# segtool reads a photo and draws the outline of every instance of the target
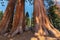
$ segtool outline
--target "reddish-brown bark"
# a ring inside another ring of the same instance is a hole
[[[11,31],[10,32],[11,36],[13,36],[17,33],[19,32],[22,33],[23,32],[22,28],[23,16],[24,10],[23,12],[24,8],[24,0],[17,0],[16,8],[16,12],[14,16],[13,22],[12,26],[13,24]]]
[[[35,29],[35,34],[39,36],[39,35],[44,36],[49,36],[56,37],[60,37],[60,32],[55,28],[53,26],[50,22],[46,13],[46,11],[44,7],[44,3],[42,2],[45,0],[34,0],[34,17]]]
[[[26,21],[25,17],[26,19],[25,14],[23,14],[23,21],[22,25],[23,29],[22,27],[23,31],[25,31],[26,25]]]
[[[14,12],[14,11],[16,0],[11,1],[13,0],[9,0],[9,2],[5,11],[1,22],[0,25],[0,32],[1,34],[5,32],[6,32],[9,22],[11,17]]]

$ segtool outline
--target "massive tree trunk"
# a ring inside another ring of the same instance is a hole
[[[43,1],[45,0],[34,0],[34,17],[35,29],[35,35],[38,36],[47,36],[56,37],[60,37],[60,32],[55,28],[53,26],[50,22],[46,13],[46,11],[44,7],[44,2]]]
[[[10,29],[11,31],[13,21],[14,13],[13,13],[11,17],[8,25],[10,27],[8,27],[6,32],[10,32]]]
[[[23,29],[22,27],[23,31],[25,31],[26,25],[26,17],[24,12],[23,17],[23,21],[22,25]]]
[[[14,12],[14,11],[16,0],[11,1],[13,0],[9,0],[9,2],[6,9],[1,22],[0,25],[0,32],[1,34],[6,32],[9,22],[11,17]]]
[[[22,27],[23,31],[25,31],[26,24],[25,19],[26,21],[25,17],[26,19],[25,12],[25,0],[24,0],[23,9],[24,7],[23,14],[23,21],[22,25],[23,29]]]
[[[10,35],[13,36],[19,32],[20,33],[24,32],[23,31],[22,28],[23,16],[24,10],[23,12],[24,8],[24,0],[17,0],[16,8],[16,12],[14,16],[13,22],[12,26],[13,24],[11,31],[10,30]]]

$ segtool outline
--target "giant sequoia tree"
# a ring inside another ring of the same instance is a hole
[[[7,7],[3,16],[2,20],[0,24],[0,33],[3,34],[1,33],[6,33],[7,29],[9,26],[7,25],[9,25],[11,20],[9,19],[12,19],[12,16],[14,14],[13,18],[12,22],[11,26],[12,24],[12,28],[10,29],[10,33],[13,37],[13,34],[15,34],[19,32],[22,32],[22,24],[24,17],[23,19],[24,13],[23,15],[24,11],[24,0],[13,0],[15,1],[9,0]],[[16,11],[14,15],[15,6],[16,7]],[[4,30],[3,31],[3,29],[4,29]]]
[[[24,10],[24,0],[17,0],[16,8],[16,12],[13,19],[13,23],[12,26],[13,24],[11,31],[10,32],[12,36],[17,33],[19,32],[23,32],[22,27],[23,20]]]
[[[9,0],[9,2],[6,9],[2,19],[0,25],[0,32],[1,34],[5,32],[6,32],[9,22],[11,17],[14,12],[14,11],[16,0],[12,1],[13,0]],[[3,29],[4,29],[4,30],[3,31]]]
[[[9,2],[3,17],[1,22],[0,25],[0,32],[1,34],[6,32],[7,28],[8,27],[10,27],[8,25],[11,20],[10,19],[12,16],[14,12],[15,4],[16,2],[16,11],[13,17],[12,25],[12,29],[11,27],[9,34],[10,33],[11,36],[13,36],[17,33],[20,32],[18,33],[22,33],[25,28],[25,19],[24,8],[24,4],[25,0],[16,0],[12,1],[14,0],[9,0]],[[35,25],[34,23],[35,27],[35,36],[47,36],[60,37],[60,32],[55,28],[53,26],[50,22],[46,13],[46,11],[44,5],[44,0],[34,0],[34,14],[33,12],[34,21]],[[3,31],[3,29],[4,29],[4,30]]]
[[[47,15],[46,16],[46,11],[44,7],[44,2],[43,1],[45,0],[34,0],[34,19],[35,27],[35,31],[36,33],[34,34],[39,36],[39,35],[43,36],[41,35],[46,36],[59,37],[60,37],[60,32],[55,28],[53,26],[50,22]]]

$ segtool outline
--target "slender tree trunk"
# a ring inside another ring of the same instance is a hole
[[[9,0],[9,2],[4,14],[2,20],[0,24],[0,32],[1,34],[6,32],[9,22],[11,17],[14,12],[14,11],[16,0],[11,1],[13,0]]]
[[[14,16],[13,22],[12,26],[13,24],[11,31],[10,30],[10,35],[13,36],[19,32],[20,33],[24,32],[23,31],[22,28],[23,16],[24,10],[23,12],[24,8],[24,0],[17,0],[16,8],[16,12]]]
[[[44,7],[44,2],[43,1],[45,0],[34,0],[34,17],[35,29],[35,35],[38,36],[49,36],[56,37],[60,37],[60,33],[57,29],[56,30],[50,22],[46,13],[46,11]]]

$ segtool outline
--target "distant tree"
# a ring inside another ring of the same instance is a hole
[[[26,13],[26,17],[29,17],[29,13],[27,11]]]
[[[30,25],[30,21],[29,14],[30,13],[26,12],[26,24],[28,28]]]
[[[49,14],[48,15],[50,19],[51,22],[54,26],[55,27],[60,30],[60,13],[59,9],[55,6],[51,6],[49,9]]]
[[[0,22],[3,16],[3,11],[0,11]]]
[[[48,4],[49,8],[47,10],[49,18],[51,22],[54,26],[55,27],[60,30],[60,20],[59,22],[60,18],[59,6],[57,2],[57,0],[53,1],[54,0],[46,0],[46,1]]]
[[[4,3],[4,1],[2,1],[1,4],[1,6],[5,6]]]
[[[45,0],[48,5],[49,6],[50,6],[54,5],[54,1],[52,0]]]
[[[33,5],[33,2],[31,2],[35,0],[28,0],[31,5]]]
[[[32,16],[32,18],[31,18],[31,26],[34,27],[34,17]],[[32,14],[33,15],[33,14]]]

